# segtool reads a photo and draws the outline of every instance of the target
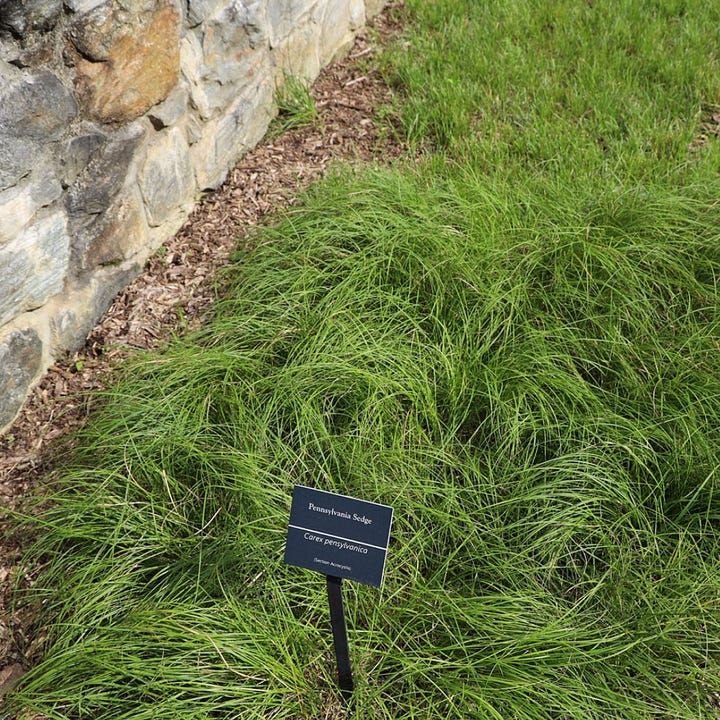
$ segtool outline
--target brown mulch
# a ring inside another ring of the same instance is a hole
[[[211,314],[215,296],[214,280],[242,239],[279,211],[297,202],[296,193],[327,172],[334,163],[386,162],[407,152],[394,138],[392,115],[385,110],[381,121],[377,110],[391,106],[393,96],[374,65],[378,50],[399,28],[402,0],[396,0],[360,34],[348,57],[323,71],[311,89],[320,118],[311,126],[270,138],[245,156],[231,172],[221,188],[205,196],[180,231],[151,258],[140,277],[124,290],[89,336],[83,350],[53,366],[32,393],[12,428],[0,440],[0,700],[33,660],[34,640],[25,634],[32,618],[30,609],[13,609],[10,602],[14,587],[34,582],[35,571],[20,570],[25,539],[12,515],[33,494],[42,476],[52,468],[58,442],[82,426],[93,408],[92,391],[104,388],[111,379],[113,370],[136,349],[157,348],[174,336],[198,325]]]
[[[703,107],[701,117],[693,140],[690,146],[691,151],[701,150],[711,139],[720,137],[720,105],[708,105]]]

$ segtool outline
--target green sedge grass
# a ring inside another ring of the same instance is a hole
[[[288,131],[308,127],[319,121],[320,117],[308,84],[304,79],[285,74],[275,93],[275,101],[278,113],[269,130],[270,136],[276,136]]]
[[[311,190],[297,207],[235,255],[214,319],[204,328],[128,365],[62,471],[49,480],[50,504],[31,523],[41,531],[33,553],[49,563],[32,597],[44,609],[37,622],[49,633],[44,657],[23,680],[9,703],[54,718],[346,718],[337,692],[323,578],[281,562],[292,487],[297,482],[393,505],[395,520],[383,590],[346,583],[346,603],[356,681],[355,716],[365,718],[670,719],[716,718],[720,662],[720,503],[716,479],[720,448],[719,264],[720,218],[717,142],[689,152],[701,106],[718,94],[716,9],[691,3],[489,3],[408,3],[415,22],[404,39],[413,52],[391,52],[386,71],[403,89],[404,133],[427,151],[418,166],[333,175]]]
[[[433,150],[448,151],[488,173],[543,174],[572,183],[574,178],[594,175],[598,184],[643,180],[669,173],[715,173],[718,165],[718,143],[709,143],[688,162],[688,148],[708,107],[716,106],[720,97],[720,60],[714,50],[720,42],[720,9],[698,0],[674,2],[638,2],[634,0],[577,3],[570,0],[499,2],[481,0],[407,0],[407,14],[412,20],[404,37],[388,55],[386,77],[399,88],[402,99],[399,108],[403,134],[411,142]]]
[[[384,589],[347,586],[348,620],[358,688],[356,712],[365,717],[611,718],[712,717],[706,697],[717,683],[720,585],[716,475],[720,421],[720,357],[717,352],[720,207],[710,203],[713,187],[670,197],[662,186],[623,196],[597,194],[589,187],[553,199],[525,188],[523,205],[512,202],[518,189],[502,181],[493,187],[471,173],[428,184],[424,175],[388,170],[325,180],[277,227],[265,230],[253,250],[238,252],[214,321],[197,333],[133,364],[94,420],[44,515],[36,553],[53,558],[38,594],[52,620],[46,656],[24,681],[15,699],[52,717],[322,717],[328,702],[340,718],[322,577],[281,563],[292,484],[308,484],[393,505],[396,515]],[[627,234],[607,213],[611,205],[616,216],[634,218]]]

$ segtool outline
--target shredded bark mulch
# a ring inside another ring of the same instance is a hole
[[[59,442],[81,427],[92,412],[93,392],[109,384],[114,369],[136,349],[158,348],[174,336],[199,325],[212,313],[217,272],[228,264],[231,253],[257,227],[297,201],[297,193],[325,173],[334,163],[365,163],[395,159],[407,152],[393,131],[392,92],[384,82],[376,64],[377,52],[400,27],[402,0],[389,3],[384,12],[359,35],[348,57],[323,71],[311,89],[319,117],[309,126],[274,135],[241,159],[221,188],[205,196],[180,231],[149,260],[142,275],[118,296],[109,310],[90,334],[82,351],[53,365],[31,395],[10,431],[0,438],[0,701],[35,659],[41,639],[28,636],[33,610],[11,605],[14,589],[34,583],[40,569],[22,567],[23,548],[29,540],[15,515],[36,492],[42,477],[52,469]]]

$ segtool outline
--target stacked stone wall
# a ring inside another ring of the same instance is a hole
[[[276,88],[290,75],[312,81],[323,66],[348,49],[358,28],[382,7],[383,0],[0,0],[0,433],[11,424],[29,390],[55,359],[78,348],[116,294],[138,274],[150,254],[179,228],[203,191],[219,187],[236,161],[262,138],[273,115]]]

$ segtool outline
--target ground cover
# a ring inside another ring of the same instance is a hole
[[[212,322],[166,348],[134,360],[86,429],[72,461],[52,480],[56,495],[35,526],[43,528],[35,552],[50,563],[37,594],[49,623],[45,657],[24,679],[13,699],[33,711],[55,718],[340,718],[348,715],[335,693],[324,586],[320,577],[281,563],[291,488],[296,481],[393,505],[396,517],[383,591],[352,585],[347,600],[357,682],[355,718],[715,718],[720,670],[720,505],[715,478],[720,458],[720,184],[717,142],[698,135],[720,93],[718,10],[700,4],[598,3],[445,2],[412,4],[413,23],[385,70],[407,96],[401,108],[406,136],[426,153],[421,163],[337,173],[309,190],[302,203],[236,253]]]

